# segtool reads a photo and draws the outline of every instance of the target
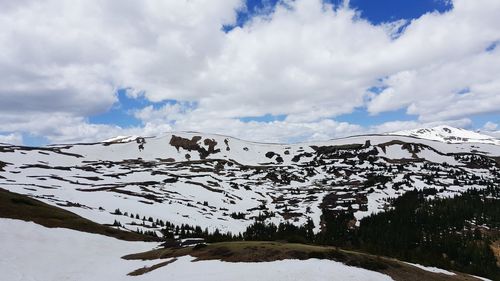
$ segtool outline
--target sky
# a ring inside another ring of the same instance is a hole
[[[35,146],[56,143],[92,142],[125,135],[155,136],[172,131],[194,131],[223,134],[254,141],[290,143],[313,140],[324,140],[357,134],[389,132],[444,124],[474,130],[500,137],[500,45],[500,1],[496,0],[293,0],[80,0],[70,1],[48,0],[0,1],[0,142]]]

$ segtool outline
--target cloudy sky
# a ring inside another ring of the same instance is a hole
[[[500,45],[500,0],[372,0],[330,1],[312,0],[125,0],[0,0],[0,142],[33,145],[101,140],[118,135],[158,135],[168,131],[196,131],[227,134],[249,140],[281,142],[327,139],[354,134],[382,132],[444,124],[497,134],[500,129]]]

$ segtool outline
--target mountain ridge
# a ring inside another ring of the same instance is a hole
[[[487,135],[472,131],[459,128],[452,127],[450,126],[443,125],[430,128],[420,128],[409,130],[403,130],[387,134],[395,135],[410,136],[425,139],[438,141],[442,142],[453,143],[485,143],[497,145],[500,145],[500,139]]]
[[[129,139],[125,142],[106,142],[87,144],[54,145],[40,148],[5,145],[0,146],[0,185],[7,189],[36,197],[49,204],[61,204],[80,215],[100,223],[112,224],[117,217],[113,212],[117,209],[148,217],[167,219],[177,224],[186,223],[235,232],[241,231],[259,214],[268,213],[271,222],[290,221],[301,225],[311,216],[319,232],[321,209],[327,207],[339,212],[351,210],[358,220],[367,215],[384,210],[388,198],[402,194],[405,190],[427,188],[438,185],[444,195],[450,195],[471,188],[484,186],[481,177],[488,182],[498,178],[497,163],[500,159],[500,147],[492,144],[460,143],[444,143],[407,136],[381,135],[356,136],[328,141],[293,144],[268,144],[244,141],[219,135],[186,132],[182,133],[168,133],[159,137]],[[444,174],[434,179],[429,178],[434,168],[461,174],[469,180],[460,179],[454,184],[453,176]],[[143,229],[142,220],[120,217],[127,230]],[[245,219],[237,219],[239,213],[245,214]]]

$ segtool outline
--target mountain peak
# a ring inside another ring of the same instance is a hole
[[[392,135],[399,135],[408,136],[438,141],[449,143],[484,143],[491,144],[500,145],[500,140],[493,137],[476,132],[460,128],[456,128],[451,126],[445,125],[441,125],[430,128],[421,128],[410,130],[406,130],[390,133]]]
[[[122,143],[134,141],[140,136],[132,135],[130,136],[118,136],[101,141],[101,142],[106,143]]]

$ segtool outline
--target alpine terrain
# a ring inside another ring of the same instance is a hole
[[[465,130],[442,126],[433,128],[399,132],[393,134],[356,136],[321,142],[289,144],[255,143],[226,136],[188,132],[170,133],[156,137],[119,137],[97,143],[82,143],[31,147],[0,144],[0,187],[14,209],[41,206],[71,213],[85,221],[114,228],[122,234],[141,235],[155,241],[185,238],[224,241],[276,240],[280,233],[305,233],[303,238],[283,239],[292,242],[334,245],[426,263],[422,255],[382,246],[369,235],[394,227],[402,238],[405,228],[398,221],[409,223],[426,210],[438,215],[437,206],[462,198],[481,198],[494,201],[492,207],[499,209],[498,192],[500,181],[500,140]],[[493,266],[482,271],[472,267],[458,267],[460,261],[429,255],[427,264],[495,277],[495,253],[498,257],[499,216],[491,218],[485,204],[482,213],[463,214],[460,230],[450,223],[455,233],[476,235],[471,245],[484,245],[493,258]],[[19,235],[9,235],[7,229],[41,233],[36,236],[46,242],[52,239],[62,244],[80,240],[72,230],[52,230],[43,233],[43,227],[34,224],[24,225],[14,221],[0,220],[3,238],[19,241]],[[226,262],[232,262],[230,246],[200,254],[171,252],[162,254],[173,274],[181,274],[184,270],[172,266],[186,267],[189,258],[178,258],[186,254],[204,260],[208,254]],[[115,247],[118,256],[147,251],[157,246],[154,242],[128,242],[105,238],[92,238],[93,247]],[[357,263],[350,263],[355,266],[384,273],[363,279],[358,276],[352,280],[408,280],[389,270]],[[78,226],[66,227],[50,220],[37,222],[38,211],[21,218],[51,227],[55,226],[81,230]],[[474,280],[470,275],[433,273],[435,280]],[[284,254],[277,258],[245,259],[241,261],[273,261],[284,267],[282,259],[303,259],[300,255]],[[431,245],[443,237],[420,228],[417,233],[427,233],[422,239]],[[322,250],[307,251],[312,258],[328,257]],[[446,225],[449,212],[443,211],[443,217],[435,218],[437,224]],[[130,257],[148,260],[162,256],[157,254]],[[10,215],[4,202],[2,217],[18,218]],[[88,248],[79,250],[77,244],[74,251],[82,251],[82,255],[93,255]],[[404,208],[416,207],[407,219]],[[30,240],[27,245],[36,249],[36,240]],[[334,258],[341,268],[345,258]],[[273,234],[268,237],[261,234],[270,229]],[[149,264],[139,275],[152,270]],[[127,249],[119,244],[135,245]],[[376,221],[383,214],[390,217]],[[128,236],[132,240],[149,240]],[[186,275],[186,281],[196,277]],[[378,237],[391,234],[380,232]],[[103,242],[98,239],[108,239],[112,242]],[[254,270],[253,266],[248,266],[245,270]],[[449,206],[460,206],[458,201]],[[8,251],[20,253],[16,248]]]

